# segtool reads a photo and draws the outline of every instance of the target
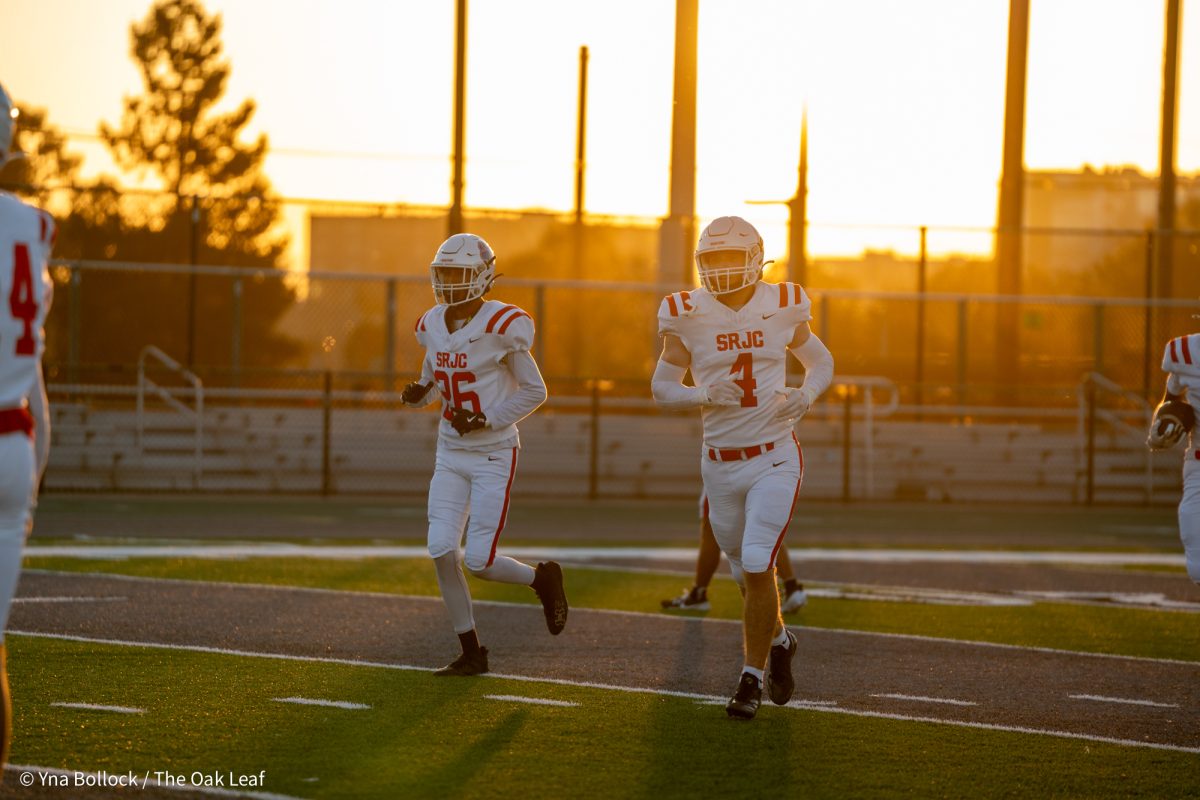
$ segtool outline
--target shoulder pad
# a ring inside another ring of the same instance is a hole
[[[506,349],[513,350],[527,350],[531,348],[534,332],[533,322],[531,316],[517,305],[507,304],[501,306],[497,309],[489,309],[485,333],[495,334],[505,340]]]
[[[1169,341],[1164,350],[1162,369],[1166,372],[1179,374],[1200,375],[1200,334],[1192,334],[1175,338]]]
[[[778,303],[780,309],[792,309],[797,323],[811,320],[811,301],[804,290],[799,284],[790,282],[782,282],[778,284]]]

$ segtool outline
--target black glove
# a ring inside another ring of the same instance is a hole
[[[486,417],[483,413],[470,411],[462,408],[452,408],[450,412],[451,413],[450,424],[456,430],[460,436],[485,427],[487,423]]]
[[[408,404],[416,404],[421,402],[425,397],[434,384],[422,384],[418,382],[411,382],[404,387],[401,397],[402,402]]]

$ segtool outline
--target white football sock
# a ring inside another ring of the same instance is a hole
[[[764,670],[747,665],[743,667],[742,673],[745,674],[747,673],[753,675],[759,682],[761,685],[764,675]]]
[[[468,586],[459,561],[459,554],[457,550],[433,559],[440,589],[444,603],[448,611],[456,634],[466,633],[475,628],[471,599]]]
[[[477,577],[490,581],[515,584],[530,585],[534,579],[535,571],[533,567],[508,557],[497,555],[490,566],[482,570],[471,572]]]
[[[778,646],[787,645],[789,642],[788,634],[786,628],[784,628],[777,637],[772,640],[772,646]]]

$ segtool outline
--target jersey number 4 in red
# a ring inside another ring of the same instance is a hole
[[[747,352],[738,355],[731,369],[731,374],[738,376],[732,381],[744,391],[740,402],[741,407],[757,407],[757,399],[754,393],[757,383],[753,376],[753,355]]]
[[[12,287],[9,298],[9,306],[12,317],[23,322],[23,334],[16,340],[15,353],[19,356],[35,356],[35,339],[33,333],[33,324],[37,317],[38,307],[34,294],[32,267],[28,246],[22,243],[17,243],[14,248],[14,267]]]
[[[446,402],[443,409],[443,417],[448,420],[452,419],[450,408],[466,408],[476,413],[481,413],[481,407],[478,395],[474,392],[464,390],[464,384],[473,383],[477,379],[472,372],[456,372],[434,371],[434,378],[439,383],[442,396]]]

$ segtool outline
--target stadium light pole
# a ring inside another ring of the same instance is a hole
[[[660,227],[658,281],[663,285],[690,284],[692,261],[684,256],[694,248],[696,141],[696,104],[698,33],[698,0],[676,0],[670,194],[669,212]]]
[[[448,237],[463,231],[463,215],[462,202],[464,181],[463,158],[465,122],[466,27],[467,23],[467,0],[457,0],[456,9],[454,102],[453,160],[452,197],[448,218]]]
[[[579,48],[579,91],[577,113],[577,136],[576,143],[574,223],[572,227],[572,257],[571,276],[577,280],[583,277],[584,241],[584,190],[585,172],[587,87],[589,52],[585,44]],[[582,359],[571,359],[573,373],[580,361],[595,368],[591,355],[592,337],[582,337],[581,324],[568,325],[571,353],[581,353]]]
[[[1160,141],[1159,184],[1154,298],[1168,298],[1172,295],[1174,232],[1176,224],[1176,177],[1175,168],[1177,120],[1179,43],[1181,16],[1181,0],[1166,0]],[[1159,325],[1158,340],[1166,339],[1169,334],[1165,326]],[[1153,314],[1148,307],[1147,314]]]

